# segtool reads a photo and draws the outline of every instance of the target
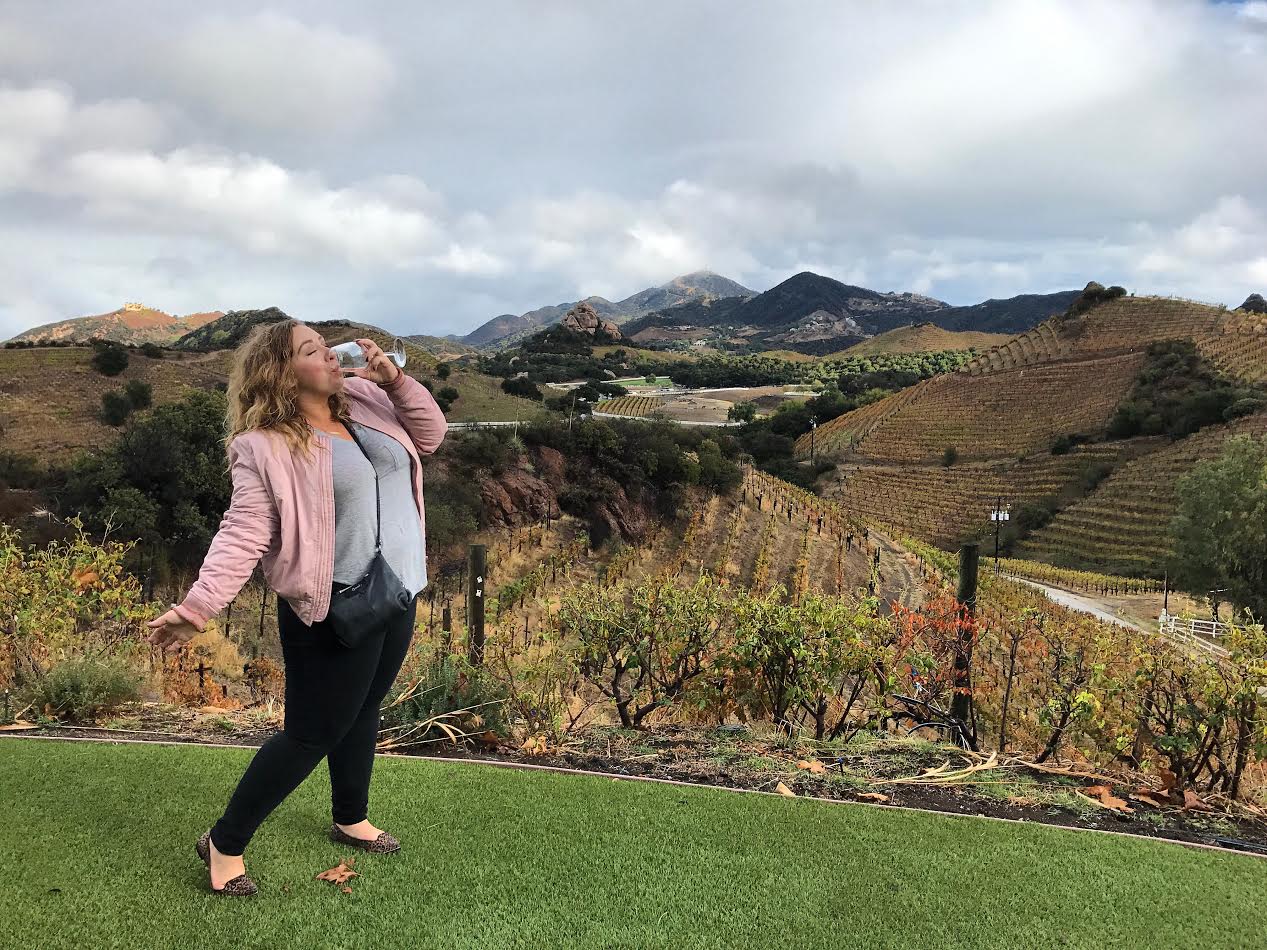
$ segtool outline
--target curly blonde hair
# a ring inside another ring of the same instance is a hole
[[[228,403],[226,449],[239,434],[256,429],[273,430],[282,434],[293,451],[300,450],[310,457],[314,434],[298,407],[298,383],[291,364],[293,328],[303,325],[299,320],[287,319],[254,327],[236,353],[227,389]],[[349,402],[343,391],[329,396],[329,404],[334,417],[346,423],[350,421]]]

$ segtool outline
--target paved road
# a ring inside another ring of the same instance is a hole
[[[1014,575],[1004,573],[1003,576],[1011,580],[1023,583],[1043,591],[1050,600],[1063,606],[1093,615],[1101,620],[1146,633],[1154,632],[1125,619],[1113,613],[1110,606],[1083,594],[1079,594]]]

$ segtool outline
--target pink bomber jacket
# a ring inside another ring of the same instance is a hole
[[[333,579],[335,519],[331,446],[327,440],[314,437],[312,458],[292,452],[281,433],[260,429],[240,433],[228,446],[232,486],[231,503],[209,547],[197,578],[175,611],[199,630],[235,597],[260,562],[269,587],[290,604],[299,618],[308,626],[327,617]],[[344,380],[352,420],[392,436],[402,443],[412,460],[414,497],[425,530],[421,456],[433,454],[447,434],[447,421],[428,388],[401,371],[391,383],[382,385],[352,375]]]

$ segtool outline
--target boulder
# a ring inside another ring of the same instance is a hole
[[[567,312],[560,322],[563,327],[574,332],[582,333],[592,336],[600,330],[607,333],[614,339],[622,338],[619,328],[614,323],[602,319],[592,305],[586,302],[582,301]]]

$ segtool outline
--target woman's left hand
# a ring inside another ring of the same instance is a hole
[[[356,342],[361,346],[367,360],[367,367],[350,368],[346,372],[372,381],[380,385],[385,385],[393,382],[402,370],[381,349],[377,343],[370,339],[357,339]]]

